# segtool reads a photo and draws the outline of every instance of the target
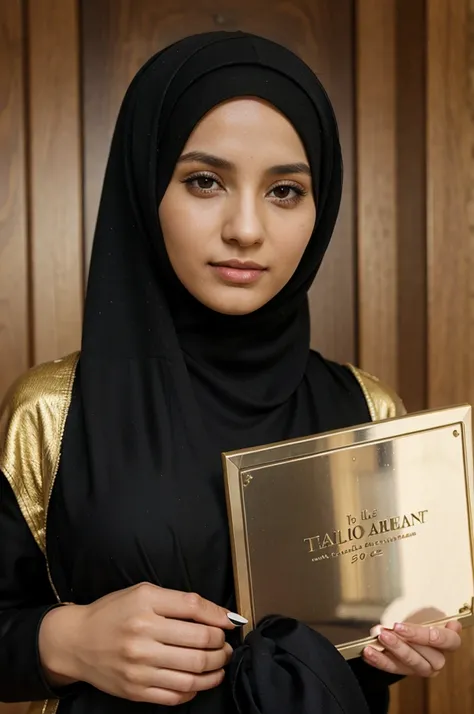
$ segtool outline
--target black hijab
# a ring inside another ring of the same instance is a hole
[[[241,33],[218,33],[189,37],[155,55],[135,76],[121,107],[111,147],[95,235],[87,294],[81,357],[74,392],[75,419],[67,421],[61,467],[65,503],[87,502],[87,534],[79,546],[64,587],[76,602],[88,602],[112,590],[145,580],[170,588],[193,591],[230,609],[235,609],[232,569],[220,452],[364,422],[369,418],[364,398],[349,371],[310,351],[307,293],[328,247],[341,201],[342,161],[335,117],[327,95],[312,71],[295,55],[273,42]],[[207,112],[222,101],[239,96],[256,96],[271,103],[290,120],[303,142],[312,171],[317,217],[309,245],[292,279],[273,300],[252,315],[226,317],[203,306],[179,283],[168,260],[158,219],[158,207],[189,134]],[[197,698],[185,711],[212,714],[231,713],[224,687]],[[329,648],[343,687],[357,686],[348,667],[333,648]],[[292,709],[283,699],[284,711],[318,713],[317,699],[311,698]],[[248,671],[247,646],[239,653],[234,681]],[[268,621],[257,642],[271,641]],[[341,707],[333,711],[364,711],[355,703],[353,709]],[[281,711],[261,705],[262,713]],[[302,638],[317,636],[308,630]]]

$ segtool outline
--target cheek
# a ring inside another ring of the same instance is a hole
[[[295,271],[302,257],[309,242],[314,228],[315,220],[315,212],[309,211],[304,215],[296,215],[297,211],[286,220],[280,220],[277,227],[275,225],[275,239],[274,243],[278,260],[278,272],[282,277],[289,278]]]
[[[173,201],[171,196],[165,197],[159,210],[159,217],[166,249],[175,271],[179,273],[182,268],[190,265],[206,251],[206,247],[215,230],[215,214],[199,205],[196,200],[191,200],[186,196],[181,196],[179,201]]]

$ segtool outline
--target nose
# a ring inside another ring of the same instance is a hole
[[[259,211],[258,198],[252,195],[246,195],[234,196],[227,204],[225,217],[222,228],[222,239],[227,243],[235,243],[242,247],[250,247],[256,244],[260,244],[264,242],[264,225]]]

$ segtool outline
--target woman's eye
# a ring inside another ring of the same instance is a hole
[[[298,203],[305,194],[306,196],[306,192],[302,187],[285,184],[280,184],[282,185],[275,186],[270,190],[268,196],[271,198],[275,199],[283,205],[292,205]]]
[[[197,175],[191,176],[185,179],[184,182],[187,186],[195,191],[200,192],[203,194],[207,194],[215,191],[221,188],[221,184],[219,182],[214,176],[210,175],[203,174],[201,175]]]
[[[199,188],[203,190],[209,190],[215,187],[216,182],[213,178],[205,176],[200,176],[193,179],[193,183]]]
[[[272,190],[273,195],[274,194],[276,198],[281,199],[286,199],[290,196],[290,192],[295,190],[293,188],[289,186],[281,185],[283,186],[278,186],[273,189]]]

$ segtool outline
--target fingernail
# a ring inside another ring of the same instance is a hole
[[[399,623],[395,623],[394,629],[396,632],[409,637],[413,635],[413,633],[412,629],[403,624]]]
[[[438,629],[434,627],[430,627],[429,630],[429,638],[430,642],[436,642],[440,639],[440,634]]]
[[[248,620],[242,616],[238,614],[229,612],[227,615],[228,619],[235,625],[239,627],[248,624]]]
[[[397,642],[397,638],[392,632],[385,630],[383,630],[380,635],[379,638],[381,641],[389,645],[395,645]]]
[[[370,631],[370,635],[374,637],[378,637],[381,633],[383,629],[382,625],[377,625],[373,627],[372,627]]]

